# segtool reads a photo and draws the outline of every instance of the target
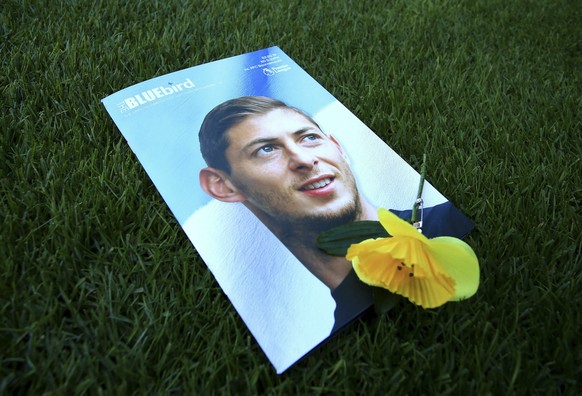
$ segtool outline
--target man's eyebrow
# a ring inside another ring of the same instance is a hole
[[[243,147],[243,150],[247,150],[256,145],[266,143],[271,143],[276,141],[280,138],[276,137],[262,137],[260,138],[254,139]],[[319,129],[315,126],[308,126],[310,127],[305,127],[291,133],[294,136],[302,134],[307,131],[311,130],[315,130],[319,131]]]

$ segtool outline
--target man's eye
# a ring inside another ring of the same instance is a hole
[[[308,134],[303,137],[303,140],[312,141],[318,140],[319,138],[319,136],[315,134]]]
[[[256,153],[258,154],[269,153],[273,152],[275,149],[276,148],[272,145],[266,145],[259,148]]]

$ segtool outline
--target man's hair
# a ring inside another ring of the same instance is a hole
[[[288,109],[296,112],[304,116],[315,125],[319,127],[312,118],[299,109],[290,106],[279,100],[267,97],[259,96],[245,96],[226,101],[213,108],[206,116],[203,121],[198,135],[201,149],[202,155],[208,166],[225,171],[230,174],[231,168],[226,157],[226,151],[230,143],[227,132],[231,128],[244,121],[247,117],[261,115],[277,109]]]

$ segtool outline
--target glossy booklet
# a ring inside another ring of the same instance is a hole
[[[116,92],[101,101],[202,258],[278,373],[283,372],[311,350],[351,322],[372,305],[371,289],[356,278],[346,259],[328,256],[314,247],[316,235],[327,228],[350,221],[374,218],[377,207],[387,208],[406,218],[415,201],[420,175],[277,46],[272,47],[156,77]],[[462,238],[474,225],[430,184],[426,182],[423,193],[423,221],[427,236],[449,235]]]

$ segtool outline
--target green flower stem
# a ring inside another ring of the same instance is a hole
[[[427,157],[425,152],[423,155],[423,161],[421,169],[421,176],[418,189],[417,198],[412,208],[411,221],[414,225],[418,220],[418,209],[421,203],[420,198],[421,200],[423,190],[426,173],[427,165]]]

